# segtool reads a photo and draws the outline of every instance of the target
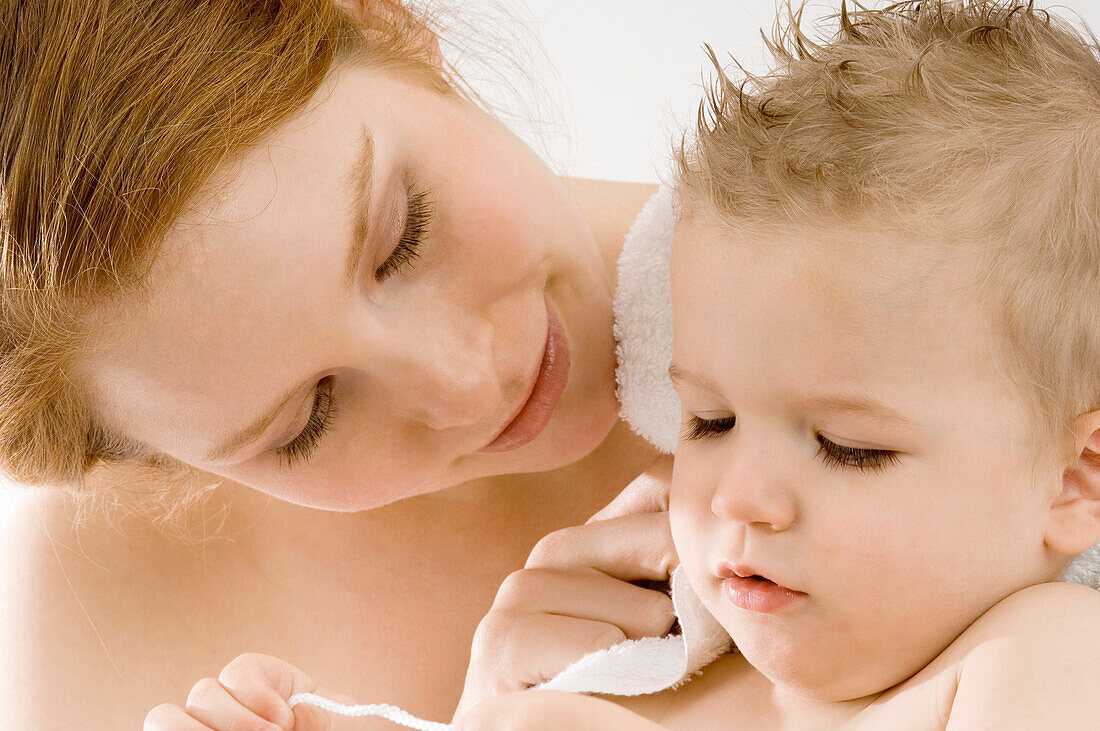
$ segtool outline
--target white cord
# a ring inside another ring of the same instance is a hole
[[[330,712],[353,717],[370,716],[381,717],[397,724],[421,731],[447,731],[451,728],[449,724],[428,721],[418,718],[395,706],[386,704],[350,705],[342,704],[313,693],[299,693],[292,696],[288,701],[288,705],[292,707],[300,703],[305,703],[319,707]]]

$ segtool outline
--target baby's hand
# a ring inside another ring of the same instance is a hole
[[[226,665],[217,678],[204,678],[194,685],[183,708],[170,704],[162,704],[152,709],[146,717],[143,727],[144,731],[237,731],[242,729],[280,731],[330,731],[332,727],[327,715],[323,710],[303,703],[292,710],[286,701],[293,695],[302,692],[318,692],[316,683],[303,671],[275,657],[248,652],[239,656]],[[325,693],[330,699],[338,697]]]
[[[524,569],[507,576],[492,606],[475,633],[464,691],[455,715],[456,720],[487,699],[544,682],[587,653],[610,647],[624,640],[665,635],[674,622],[671,599],[665,592],[636,586],[635,581],[665,581],[678,561],[672,544],[666,510],[668,465],[663,462],[628,486],[620,496],[586,524],[558,530],[542,539],[534,548]]]

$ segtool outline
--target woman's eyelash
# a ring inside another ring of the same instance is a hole
[[[335,413],[335,404],[333,392],[334,376],[328,376],[319,381],[315,390],[312,408],[307,423],[301,432],[289,443],[275,450],[278,457],[288,468],[293,467],[299,461],[308,461],[316,449],[322,436],[331,429]]]
[[[375,280],[381,282],[397,274],[405,267],[411,265],[419,256],[419,249],[431,221],[432,211],[432,204],[429,190],[415,191],[410,187],[404,230],[397,245],[389,256],[375,271]]]
[[[836,444],[819,434],[817,438],[820,446],[817,452],[827,465],[835,467],[849,467],[863,473],[874,471],[884,471],[891,466],[897,463],[899,458],[896,452],[852,447]]]
[[[682,439],[690,441],[716,437],[732,429],[736,422],[736,416],[731,416],[710,420],[692,416],[683,427],[681,437]]]

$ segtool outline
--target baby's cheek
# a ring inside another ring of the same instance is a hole
[[[847,592],[856,592],[858,586],[873,592],[883,592],[885,588],[898,583],[902,572],[907,573],[911,562],[921,556],[921,541],[878,519],[876,515],[854,511],[833,516],[827,525],[820,526],[820,530],[808,531],[810,537],[807,559],[817,567],[816,574],[833,576],[837,586],[845,586]],[[874,546],[876,550],[869,550],[868,546]]]
[[[695,573],[700,564],[705,563],[707,537],[709,533],[709,503],[699,495],[697,490],[679,489],[674,480],[670,498],[670,523],[673,540],[680,560],[691,573]]]

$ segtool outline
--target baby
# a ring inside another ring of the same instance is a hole
[[[702,106],[696,138],[681,156],[677,185],[681,209],[672,255],[674,350],[671,374],[681,401],[683,430],[677,450],[669,505],[673,539],[691,585],[739,648],[678,690],[625,701],[630,709],[668,728],[1095,728],[1100,714],[1100,592],[1055,581],[1072,557],[1100,540],[1100,65],[1096,47],[1041,10],[976,0],[968,3],[908,3],[884,12],[843,12],[835,39],[814,46],[794,21],[773,42],[776,70],[741,87],[721,73]],[[551,719],[563,727],[650,728],[652,723],[593,699],[528,692],[498,701],[474,716]]]
[[[775,34],[773,73],[738,85],[720,71],[701,108],[697,134],[681,151],[677,186],[680,214],[673,250],[674,355],[671,374],[681,400],[683,430],[676,454],[669,508],[673,539],[692,588],[738,647],[675,691],[623,700],[546,692],[521,692],[492,698],[461,718],[461,728],[1059,728],[1094,728],[1100,713],[1100,592],[1056,581],[1072,558],[1100,541],[1100,64],[1095,43],[1041,10],[987,1],[906,3],[883,11],[841,11],[836,37],[815,45],[794,20]]]

